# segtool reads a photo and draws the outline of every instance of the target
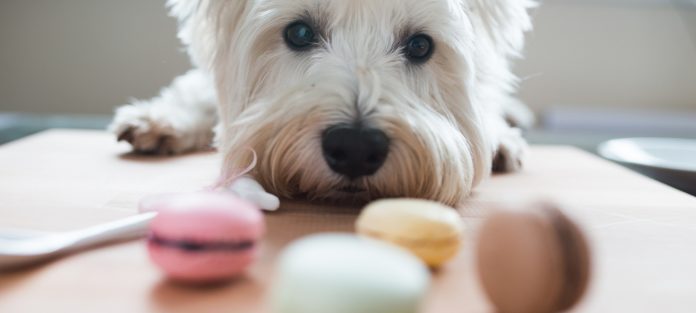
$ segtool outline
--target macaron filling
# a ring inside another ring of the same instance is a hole
[[[230,241],[218,241],[204,242],[192,240],[174,240],[166,239],[155,234],[151,233],[148,238],[149,243],[160,247],[176,249],[188,252],[196,253],[201,252],[242,252],[250,250],[255,247],[255,242],[252,240]]]

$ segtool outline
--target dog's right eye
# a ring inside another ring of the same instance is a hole
[[[291,49],[301,51],[309,49],[317,43],[316,36],[312,28],[307,24],[303,22],[295,22],[286,27],[284,34],[284,38],[286,43]]]
[[[411,37],[408,41],[405,47],[405,54],[410,61],[414,63],[423,63],[427,61],[432,56],[434,44],[432,39],[430,36],[423,34],[418,34]]]

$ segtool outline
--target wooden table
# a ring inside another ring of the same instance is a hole
[[[595,261],[594,279],[588,296],[578,308],[577,312],[696,312],[696,199],[690,196],[573,148],[540,146],[532,148],[531,161],[522,173],[493,177],[481,185],[469,203],[460,209],[470,233],[463,252],[456,260],[434,275],[434,285],[426,306],[426,313],[492,312],[477,283],[473,259],[476,226],[492,205],[509,202],[549,199],[565,204],[569,213],[585,227],[591,237]],[[143,158],[128,154],[128,145],[115,143],[113,136],[100,132],[56,130],[43,133],[0,147],[0,228],[26,228],[50,231],[68,230],[135,214],[137,200],[148,194],[177,191],[191,191],[210,184],[218,173],[218,155],[207,153],[171,158]],[[289,241],[310,233],[326,231],[350,231],[357,212],[351,208],[323,208],[287,201],[280,212],[266,215],[270,233],[263,245],[262,259],[246,277],[228,285],[212,288],[187,288],[167,283],[149,262],[142,241],[120,244],[69,257],[38,267],[18,272],[0,274],[0,312],[263,312],[264,292],[272,279],[275,257]]]

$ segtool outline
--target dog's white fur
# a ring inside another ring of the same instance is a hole
[[[172,14],[180,20],[179,37],[186,46],[196,69],[178,78],[157,98],[119,108],[111,128],[122,139],[128,140],[137,151],[179,153],[209,147],[217,123],[216,144],[228,161],[225,166],[242,169],[252,162],[248,147],[258,154],[258,166],[249,174],[258,182],[256,195],[268,196],[261,187],[278,196],[289,198],[300,196],[316,199],[403,197],[428,198],[452,205],[459,204],[481,180],[489,175],[493,166],[506,172],[521,168],[526,144],[516,126],[529,124],[531,120],[526,108],[512,96],[517,86],[517,79],[510,69],[510,61],[519,56],[524,40],[524,32],[532,28],[528,11],[536,3],[527,0],[167,0]],[[322,131],[333,125],[353,122],[357,119],[388,134],[393,142],[386,164],[374,175],[352,183],[332,172],[323,160],[320,139]],[[282,35],[284,28],[295,20],[308,18],[320,26],[323,40],[320,46],[310,51],[298,53],[285,45]],[[436,49],[431,61],[421,65],[408,64],[398,43],[416,32],[428,33],[434,40]],[[338,190],[347,186],[363,188],[363,194],[346,194]]]

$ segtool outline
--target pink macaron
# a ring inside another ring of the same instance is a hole
[[[159,212],[157,216],[151,223],[147,246],[151,260],[157,265],[171,278],[178,281],[197,283],[216,282],[227,280],[240,275],[252,264],[256,257],[260,240],[264,233],[265,227],[263,215],[256,206],[231,194],[211,192],[193,193],[167,196],[147,204],[146,210]]]

